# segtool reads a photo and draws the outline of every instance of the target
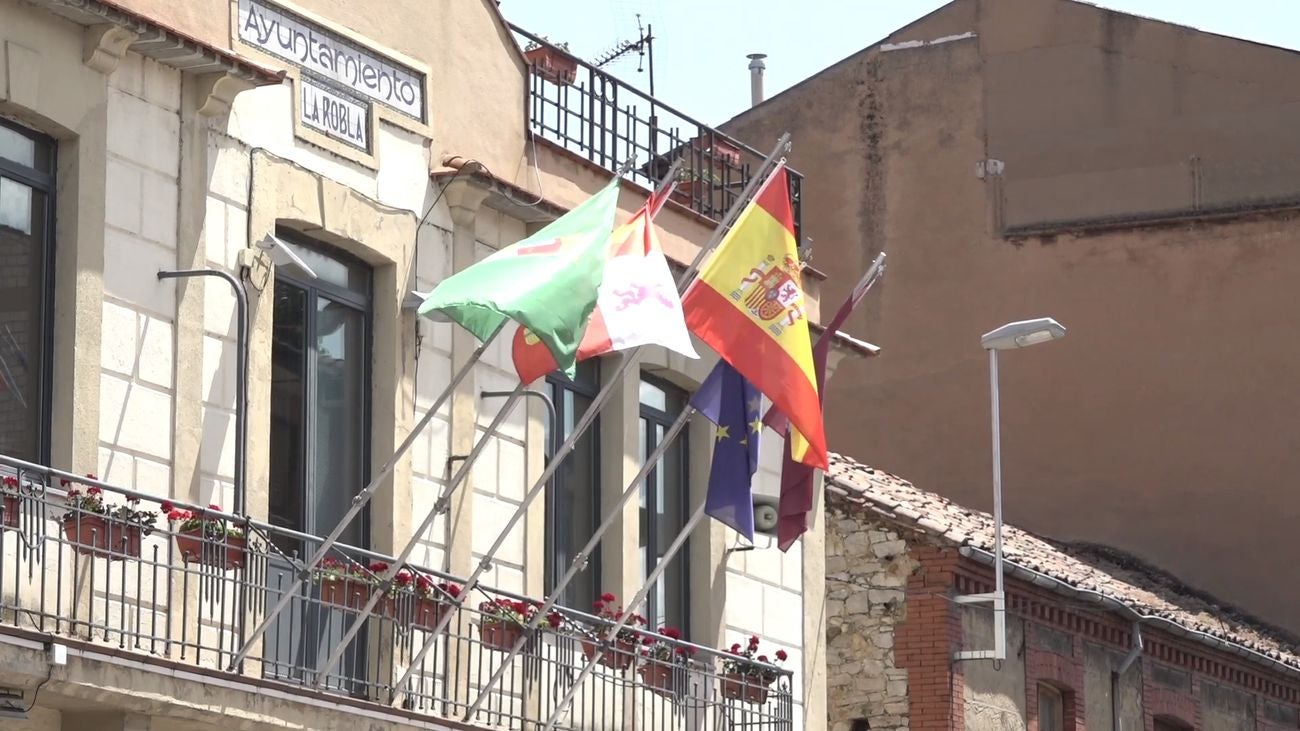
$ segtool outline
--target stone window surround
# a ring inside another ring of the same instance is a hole
[[[1083,658],[1084,654],[1083,638],[1076,634],[1071,636],[1072,654],[1065,656],[1047,648],[1033,630],[1033,622],[1026,621],[1025,665],[1026,689],[1036,689],[1041,684],[1050,685],[1060,693],[1062,705],[1063,731],[1074,731],[1086,728],[1084,716],[1086,705]],[[1025,701],[1028,731],[1038,731],[1040,727],[1038,713],[1038,696],[1036,692],[1027,692]]]

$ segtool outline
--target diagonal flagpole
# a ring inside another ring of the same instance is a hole
[[[624,373],[639,360],[643,347],[639,346],[623,352],[623,358],[615,372],[602,387],[569,436],[526,495],[525,500],[517,510],[490,550],[481,560],[473,575],[467,580],[459,596],[445,612],[421,649],[409,663],[406,671],[393,687],[393,702],[397,702],[399,695],[416,671],[424,657],[433,647],[435,638],[445,630],[482,575],[491,565],[491,560],[527,507],[553,475],[620,384]],[[706,256],[718,245],[730,224],[741,211],[763,176],[756,175],[728,211],[706,245],[700,249],[695,258],[677,281],[679,294],[689,284]],[[786,132],[760,167],[760,172],[766,171],[788,148],[790,135]],[[494,682],[498,682],[510,658],[516,655],[524,643],[525,632],[512,648],[511,654],[500,666],[479,696],[480,701]],[[537,627],[545,613],[554,605],[558,592],[558,587],[530,623],[529,628]],[[576,572],[572,567],[566,577],[566,584]],[[630,488],[623,498],[624,504],[631,492]],[[598,542],[599,534],[591,539]]]
[[[347,646],[358,633],[393,584],[394,579],[438,515],[446,510],[452,494],[457,490],[479,456],[500,424],[527,388],[521,381],[510,394],[506,401],[443,491],[420,525],[412,533],[399,555],[394,558],[388,569],[378,576],[378,591],[372,591],[367,603],[359,611],[342,638],[336,644],[329,657],[317,667],[313,687],[320,688],[325,684],[328,674],[339,662]],[[616,175],[621,176],[630,170],[634,160],[630,159],[621,164]],[[474,352],[479,358],[488,345],[486,341]],[[505,325],[488,339],[493,341]],[[565,455],[574,445],[566,443]],[[342,531],[341,526],[335,529],[336,534]],[[432,417],[427,416],[421,427]],[[408,442],[413,441],[413,437],[408,437]],[[403,447],[409,446],[405,441]]]
[[[685,544],[688,538],[705,515],[707,494],[700,501],[686,523],[633,598],[625,605],[622,618],[604,634],[602,645],[610,645],[643,603],[670,563]],[[598,652],[586,661],[582,670],[554,709],[543,727],[543,731],[550,731],[571,703],[581,685],[594,670],[602,654]],[[875,260],[854,290],[853,299],[862,299],[884,272],[884,256],[883,251]],[[666,435],[664,440],[651,458],[646,460],[648,465],[654,465],[666,449],[666,445],[680,430],[680,424],[696,410],[692,407],[688,407]],[[636,486],[649,470],[643,468],[629,489]],[[833,330],[826,330],[821,337],[834,338]]]
[[[461,381],[469,374],[499,333],[499,330],[479,345],[452,378],[449,384],[367,485],[355,495],[347,511],[331,532],[296,574],[291,584],[248,637],[231,661],[228,670],[234,671],[245,660],[254,644],[269,628],[276,618],[297,596],[298,591],[305,582],[310,579],[312,570],[322,561],[350,523],[369,501],[383,482],[392,474],[401,458],[410,448],[418,436],[438,412]]]
[[[549,596],[535,614],[487,682],[480,687],[477,697],[461,720],[467,721],[474,717],[488,697],[489,692],[509,670],[510,663],[522,650],[530,633],[540,626],[565,589],[583,568],[605,534],[616,522],[624,506],[637,494],[641,484],[662,458],[675,439],[696,412],[695,407],[687,406],[670,427],[652,453],[644,460],[641,468],[583,548],[576,554],[565,573],[551,591]],[[765,161],[723,221],[731,222],[766,178],[768,171],[788,144],[788,134],[770,157]],[[722,236],[715,232],[715,240],[709,243],[710,250],[721,241]],[[718,232],[725,234],[726,226],[720,226]]]

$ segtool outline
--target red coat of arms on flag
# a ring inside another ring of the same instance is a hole
[[[773,333],[779,335],[781,330],[803,318],[801,288],[799,284],[797,263],[788,257],[778,265],[770,256],[768,260],[753,268],[742,281],[740,287],[732,293],[732,298],[741,302],[755,318],[765,322],[772,322]]]

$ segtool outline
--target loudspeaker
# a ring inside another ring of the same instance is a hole
[[[777,498],[755,495],[753,499],[754,521],[755,533],[774,535],[776,530],[779,516]]]

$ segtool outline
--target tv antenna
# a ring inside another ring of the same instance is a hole
[[[653,97],[655,93],[652,25],[642,25],[641,14],[637,12],[638,36],[635,40],[626,40],[620,41],[610,48],[597,56],[593,61],[593,65],[598,68],[602,68],[632,53],[636,53],[638,57],[638,72],[644,72],[648,64],[649,74],[649,93]]]

